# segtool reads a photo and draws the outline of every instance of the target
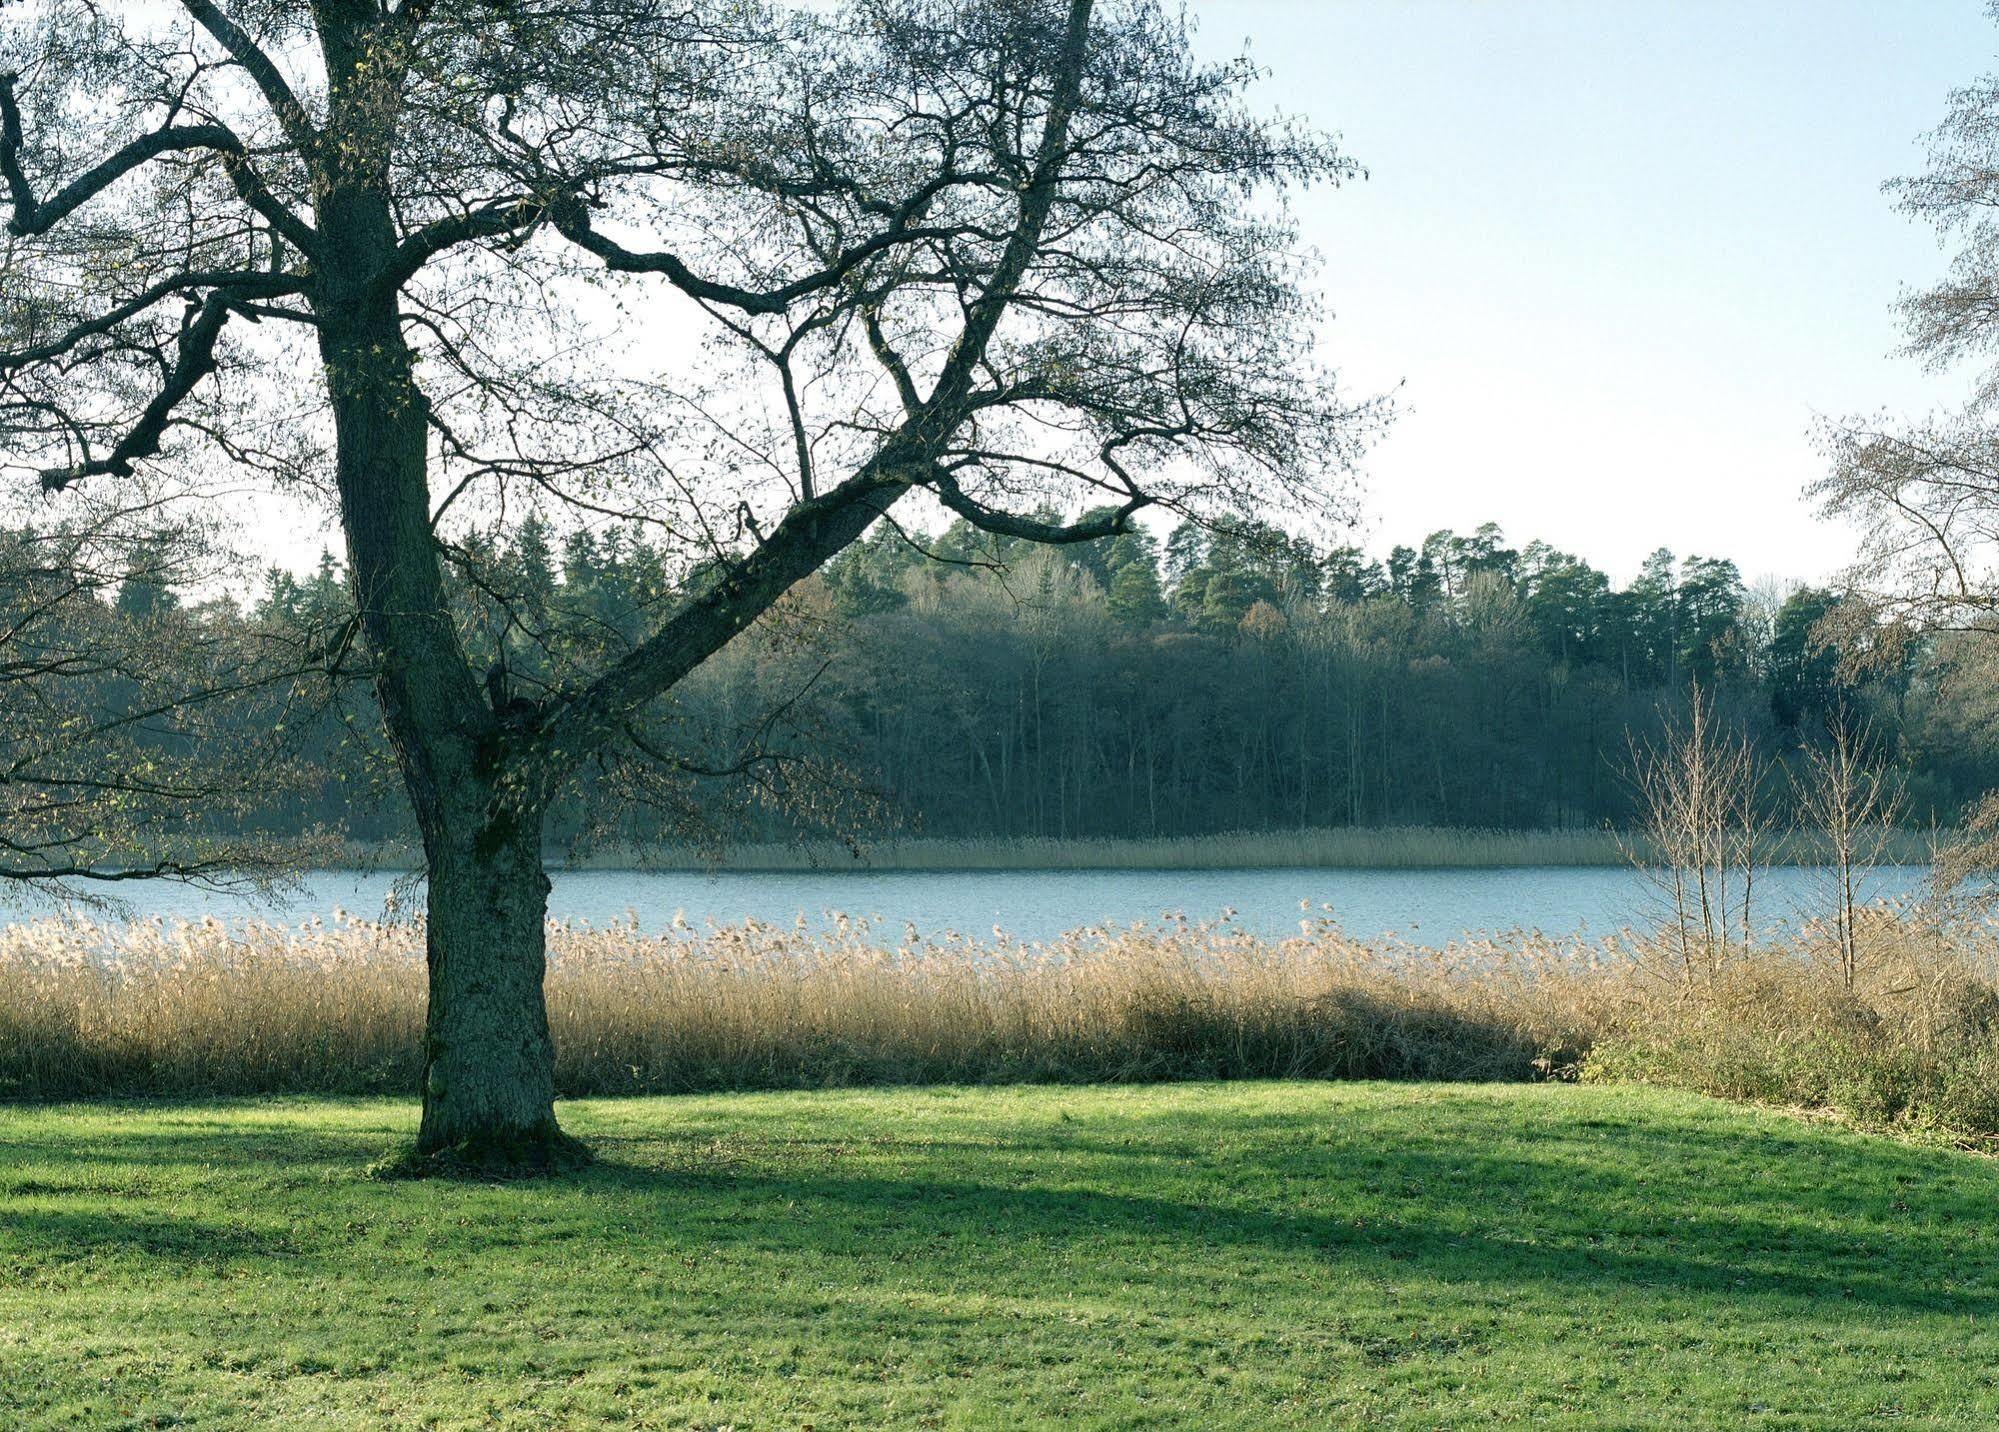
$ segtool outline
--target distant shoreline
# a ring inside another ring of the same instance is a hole
[[[1483,869],[1543,867],[1618,867],[1629,863],[1624,836],[1608,829],[1500,830],[1408,826],[1332,828],[1155,838],[1060,838],[954,839],[915,837],[864,845],[859,856],[837,842],[743,845],[711,858],[691,849],[601,850],[575,861],[551,850],[550,869],[694,871],[726,873],[1193,870],[1296,868],[1341,869]],[[1823,864],[1823,843],[1808,836],[1777,836],[1770,842],[1769,866]],[[1938,832],[1904,829],[1890,843],[1890,864],[1928,865]],[[382,869],[410,868],[413,852],[393,848],[356,851],[355,866]]]

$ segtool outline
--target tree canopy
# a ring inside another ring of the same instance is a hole
[[[208,0],[143,6],[28,0],[0,17],[0,164],[9,236],[0,264],[0,467],[58,494],[159,474],[193,485],[248,473],[323,501],[341,523],[358,636],[426,853],[432,990],[422,1149],[557,1152],[542,995],[543,831],[549,805],[589,760],[656,757],[639,729],[644,712],[905,497],[918,493],[988,534],[1058,545],[1118,534],[1154,506],[1202,518],[1323,509],[1379,414],[1344,401],[1318,356],[1319,315],[1283,196],[1356,171],[1327,138],[1248,107],[1249,65],[1195,60],[1184,21],[1147,0],[870,0],[689,9],[671,0]],[[662,563],[659,599],[630,639],[525,685],[520,649],[546,643],[527,602],[480,631],[458,622],[446,574],[484,584],[493,524],[525,507],[572,524],[607,515],[647,525]]]

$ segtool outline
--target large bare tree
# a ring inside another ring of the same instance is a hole
[[[1863,626],[1885,615],[1919,630],[1986,629],[1999,606],[1999,367],[1977,373],[1968,402],[1919,419],[1857,418],[1826,426],[1829,473],[1813,488],[1828,514],[1852,519],[1863,540],[1861,559],[1853,574],[1859,594],[1873,600],[1855,609]],[[1923,173],[1891,181],[1886,187],[1902,212],[1935,228],[1953,254],[1949,270],[1938,283],[1904,293],[1899,304],[1908,356],[1945,375],[1999,354],[1999,96],[1999,75],[1953,92],[1945,121],[1927,137],[1928,164]]]
[[[1903,660],[1914,641],[1930,640],[1945,657],[1937,666],[1979,706],[1988,705],[1999,658],[1999,472],[1999,256],[1999,76],[1987,76],[1951,94],[1946,119],[1927,138],[1927,166],[1921,173],[1892,181],[1886,186],[1902,212],[1935,228],[1952,259],[1941,281],[1903,294],[1899,306],[1907,341],[1905,353],[1941,376],[1970,377],[1969,397],[1959,405],[1909,420],[1883,415],[1828,424],[1823,433],[1829,470],[1812,489],[1827,515],[1849,519],[1861,535],[1860,559],[1849,574],[1852,592],[1829,616],[1820,638],[1838,644],[1852,663]],[[1942,885],[1959,885],[1967,875],[1999,868],[1999,793],[1992,793],[1974,810],[1938,868]]]
[[[1376,413],[1342,403],[1317,355],[1318,313],[1282,199],[1290,185],[1341,179],[1351,167],[1323,138],[1245,107],[1246,65],[1197,62],[1184,23],[1146,0],[859,0],[841,7],[605,0],[194,0],[147,5],[21,0],[0,21],[0,162],[10,237],[0,309],[0,460],[56,495],[149,472],[256,474],[338,512],[362,643],[427,855],[430,991],[419,1159],[538,1164],[573,1154],[553,1115],[553,1062],[544,1009],[543,812],[581,763],[629,754],[640,715],[822,563],[912,494],[993,533],[1059,544],[1120,532],[1149,506],[1201,516],[1321,508]],[[522,509],[640,522],[678,557],[669,595],[639,638],[524,681],[532,620],[480,635],[453,622],[448,570],[476,583],[479,528]]]

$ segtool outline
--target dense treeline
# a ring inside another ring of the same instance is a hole
[[[585,774],[554,822],[563,837],[614,841],[772,839],[802,830],[901,828],[950,837],[1173,835],[1229,830],[1409,823],[1517,827],[1594,825],[1628,818],[1630,743],[1651,739],[1698,685],[1777,758],[1818,737],[1838,712],[1867,723],[1879,754],[1901,770],[1916,816],[1944,820],[1999,779],[1999,755],[1946,646],[1916,650],[1851,686],[1817,636],[1836,599],[1815,588],[1750,592],[1730,562],[1656,552],[1622,589],[1585,561],[1537,542],[1513,549],[1492,525],[1392,550],[1385,562],[1250,526],[1175,529],[1163,543],[1144,531],[1063,549],[1016,547],[958,526],[932,539],[883,523],[673,696],[646,728],[628,732],[631,760]],[[531,702],[561,685],[572,667],[613,657],[698,573],[677,578],[635,528],[555,535],[531,518],[489,545],[459,553],[461,620],[497,700]],[[341,700],[337,676],[318,702],[293,702],[310,789],[268,801],[254,823],[271,834],[326,827],[364,839],[406,834],[378,728],[361,699]],[[349,628],[342,576],[330,557],[304,579],[276,571],[251,606],[210,601],[181,618],[333,649]],[[180,600],[135,578],[105,619],[153,622]],[[268,704],[245,704],[241,720],[271,721]]]
[[[1326,550],[1270,530],[1179,528],[1162,546],[1140,533],[1060,554],[996,550],[954,530],[936,555],[1001,569],[928,563],[893,531],[881,531],[826,573],[827,601],[864,659],[838,663],[840,707],[876,777],[935,833],[1021,835],[1189,834],[1222,829],[1409,823],[1535,827],[1621,822],[1629,813],[1628,754],[1680,708],[1696,682],[1777,757],[1820,735],[1837,712],[1869,724],[1881,755],[1902,765],[1916,809],[1945,818],[1989,785],[1996,765],[1936,650],[1850,686],[1815,635],[1835,600],[1826,591],[1748,592],[1732,563],[1656,552],[1622,590],[1585,561],[1537,542],[1516,550],[1490,524],[1467,536],[1442,531],[1377,563],[1351,547]]]

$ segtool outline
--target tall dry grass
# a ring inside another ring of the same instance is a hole
[[[907,1082],[1143,1079],[1244,1076],[1518,1078],[1581,1055],[1573,1012],[1552,996],[1574,954],[1534,943],[1435,952],[1357,944],[1324,924],[1293,940],[1270,943],[1221,926],[1084,931],[1049,944],[901,937],[868,922],[840,921],[830,934],[758,924],[647,935],[635,925],[552,924],[547,989],[562,1089],[573,1094]],[[0,932],[0,1092],[31,1096],[412,1088],[416,1078],[424,996],[420,929],[339,917],[301,929],[146,921],[121,928],[48,920]]]
[[[1809,929],[1790,945],[1743,952],[1703,981],[1685,982],[1670,952],[1639,941],[1553,942],[1531,936],[1431,949],[1351,940],[1329,923],[1308,921],[1291,940],[1263,941],[1226,926],[1082,931],[1045,946],[935,938],[850,921],[828,935],[765,925],[646,934],[634,926],[553,925],[548,989],[562,1091],[572,1095],[904,1083],[1273,1077],[1495,1080],[1570,1077],[1645,1080],[1740,1098],[1828,1109],[1868,1123],[1981,1139],[1999,1134],[1999,944],[1985,925],[1918,922],[1876,912],[1866,921],[1861,979],[1847,991],[1837,942]],[[424,992],[419,928],[339,918],[299,929],[148,922],[118,928],[49,920],[0,932],[0,1094],[28,1098],[409,1090],[417,1083]]]

